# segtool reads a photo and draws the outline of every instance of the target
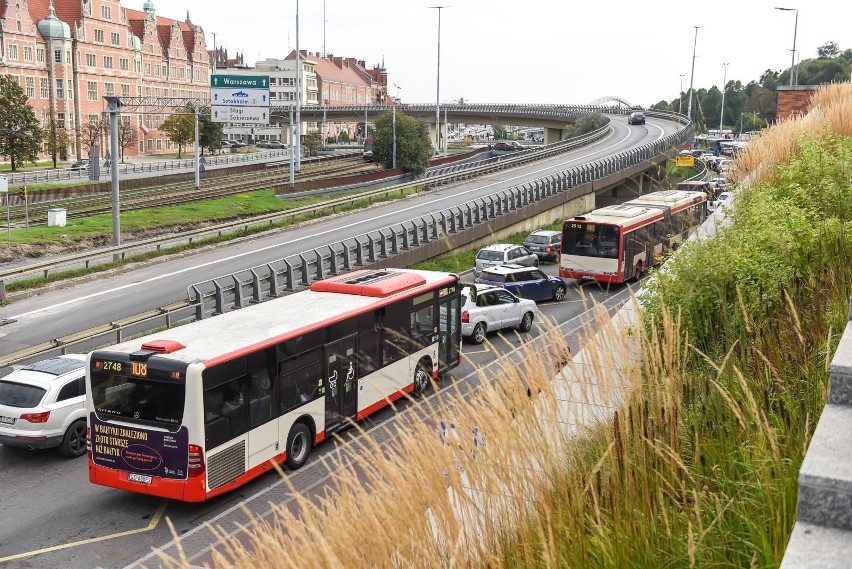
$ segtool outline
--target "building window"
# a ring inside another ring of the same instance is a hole
[[[24,60],[27,61],[33,61],[33,48],[31,47],[24,47]]]
[[[158,152],[159,151],[162,150],[162,141],[161,139],[157,139],[156,143]]]
[[[37,62],[44,63],[45,61],[45,53],[44,49],[40,48],[37,48],[36,52]]]
[[[54,62],[57,63],[62,63],[62,54],[61,50],[55,50],[54,53]]]
[[[135,71],[138,73],[142,72],[141,71],[141,61],[137,60],[135,62]]]
[[[111,44],[114,46],[120,46],[120,34],[117,32],[112,32],[111,35]]]
[[[185,68],[181,68],[180,71],[180,78],[182,79],[186,79]]]
[[[17,32],[22,32],[22,25],[21,21],[17,21]]]
[[[129,60],[126,58],[121,58],[120,61],[120,69],[124,71],[128,71],[129,69]]]
[[[49,97],[49,86],[47,78],[40,78],[40,90],[41,98],[46,99]]]
[[[147,75],[151,75],[151,65],[150,63],[146,63],[145,68],[145,74]]]
[[[33,77],[26,77],[25,80],[26,89],[26,93],[28,98],[34,98],[35,94],[35,89],[34,84],[35,82]]]
[[[86,56],[86,65],[90,67],[95,67],[96,65],[96,56],[95,54],[87,53]]]
[[[65,99],[64,83],[64,79],[56,79],[56,95],[57,99]]]
[[[153,141],[152,139],[148,139],[147,142],[147,149],[149,152],[153,150]]]
[[[111,56],[104,56],[103,61],[104,59],[104,68],[108,69],[112,69],[113,67],[113,57]]]
[[[104,31],[99,29],[95,29],[94,32],[94,41],[98,43],[104,43]]]
[[[13,60],[17,60],[18,58],[18,49],[17,45],[14,44],[10,44],[9,49],[9,59]]]
[[[105,90],[105,96],[114,96],[114,84],[110,83],[106,83],[104,84]]]
[[[87,81],[87,99],[90,101],[97,101],[98,95],[97,82],[93,81]]]
[[[102,18],[108,20],[112,19],[111,18],[111,12],[110,7],[106,6],[102,6],[101,8],[102,14]]]
[[[122,84],[121,86],[122,92],[122,97],[130,97],[130,85],[126,84]]]

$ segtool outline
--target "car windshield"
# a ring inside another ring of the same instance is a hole
[[[37,406],[47,391],[39,387],[7,381],[0,381],[0,404],[12,407],[23,408],[32,408]]]
[[[536,244],[547,244],[550,242],[550,238],[545,235],[531,235],[527,238],[526,242]]]
[[[503,254],[501,251],[489,250],[481,250],[477,255],[477,259],[483,260],[494,261],[499,261],[503,259]]]

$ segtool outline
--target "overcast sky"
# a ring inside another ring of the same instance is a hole
[[[774,11],[773,6],[799,8],[796,45],[802,59],[816,56],[817,47],[834,40],[843,51],[852,47],[852,2],[839,0],[728,0],[700,2],[597,0],[300,0],[299,47],[306,51],[327,53],[364,60],[369,68],[385,60],[391,94],[396,95],[395,82],[404,103],[435,102],[438,53],[438,10],[428,8],[442,3],[450,7],[441,10],[440,102],[462,99],[472,102],[513,103],[535,102],[585,104],[605,95],[618,95],[634,104],[648,106],[660,100],[677,98],[683,73],[683,91],[689,88],[696,25],[698,29],[694,77],[694,88],[721,86],[727,61],[727,80],[756,81],[766,69],[781,70],[790,68],[796,12]],[[193,22],[205,29],[207,43],[226,46],[230,54],[240,50],[249,66],[259,59],[285,56],[296,45],[296,0],[155,0],[158,15],[183,21],[188,10]],[[141,11],[143,0],[125,0],[124,5]]]

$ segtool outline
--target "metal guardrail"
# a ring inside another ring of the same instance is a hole
[[[23,350],[0,356],[0,368],[41,355],[91,343],[112,334],[118,342],[131,330],[161,319],[166,328],[176,321],[201,319],[296,290],[322,278],[391,257],[403,251],[422,246],[451,234],[461,232],[577,186],[597,180],[666,153],[685,144],[693,135],[691,123],[682,115],[653,111],[646,114],[680,122],[685,126],[676,133],[657,141],[487,196],[432,214],[255,267],[189,286],[187,290],[187,300],[59,338]]]
[[[81,182],[90,181],[90,175],[88,170],[57,169],[59,170],[43,170],[30,172],[10,173],[0,174],[7,178],[9,184],[28,184],[70,181]],[[166,173],[178,170],[194,169],[194,158],[188,159],[151,162],[135,164],[128,163],[118,164],[120,174],[124,175],[136,173]],[[288,149],[227,155],[203,156],[203,164],[207,167],[261,161],[280,156],[287,157]],[[109,180],[111,175],[109,167],[100,167],[100,178],[94,181]]]

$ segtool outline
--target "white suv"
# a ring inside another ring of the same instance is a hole
[[[85,370],[85,356],[81,354],[67,354],[25,366],[0,379],[0,444],[35,449],[57,447],[62,455],[69,458],[81,456],[86,453]]]
[[[507,328],[516,328],[521,332],[526,333],[530,331],[537,312],[537,306],[534,301],[520,298],[500,287],[489,285],[476,284],[465,286],[462,290],[462,337],[474,344],[481,344],[485,339],[487,332]]]

